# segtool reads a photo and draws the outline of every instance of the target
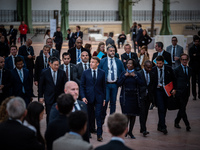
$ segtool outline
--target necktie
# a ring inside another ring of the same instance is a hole
[[[85,71],[87,68],[87,64],[83,64],[85,65]]]
[[[131,58],[131,53],[129,53],[129,58]]]
[[[163,78],[162,73],[163,73],[161,68],[160,70],[160,84],[163,84]]]
[[[23,82],[23,78],[21,70],[19,70],[19,73],[22,84]],[[22,87],[22,92],[25,93],[25,90],[23,84]]]
[[[173,47],[173,61],[176,61],[174,60],[175,54],[175,47]]]
[[[45,56],[45,67],[43,68],[47,68],[47,56]]]
[[[97,71],[93,70],[93,82],[96,83],[96,72]]]
[[[185,65],[184,68],[184,72],[187,78],[187,69],[186,71],[187,67]]]
[[[75,103],[74,106],[75,111],[77,111],[79,109],[75,106],[77,105]]]
[[[53,79],[55,86],[56,84],[56,73],[57,72],[53,71]]]
[[[77,32],[77,39],[79,36],[79,32]]]
[[[114,69],[113,64],[113,60],[112,58],[110,62],[111,70],[111,80],[114,80]]]
[[[148,73],[146,71],[146,82],[148,86],[149,84]]]
[[[68,80],[68,66],[66,66],[66,70],[67,82]]]
[[[80,55],[80,51],[82,50],[78,50],[78,64],[81,60]]]

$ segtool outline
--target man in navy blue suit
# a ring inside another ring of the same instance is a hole
[[[118,89],[117,83],[118,77],[119,77],[121,73],[125,71],[122,61],[117,58],[113,57],[115,56],[115,50],[113,46],[109,45],[107,48],[107,53],[108,57],[102,59],[98,67],[99,68],[104,70],[105,71],[106,87],[106,102],[104,108],[103,106],[102,117],[103,124],[106,116],[106,112],[109,100],[110,102],[110,114],[114,113],[116,109],[116,100]]]
[[[38,97],[40,102],[42,103],[45,101],[46,110],[47,116],[47,124],[49,120],[49,115],[52,105],[56,102],[57,98],[60,94],[64,93],[64,86],[67,79],[66,80],[66,75],[64,71],[60,69],[59,68],[59,59],[55,57],[51,57],[50,60],[50,67],[47,69],[46,69],[41,73],[39,85],[39,90]]]
[[[105,104],[105,97],[106,99],[105,92],[105,72],[102,70],[97,68],[100,62],[100,60],[98,57],[94,56],[95,57],[92,57],[90,64],[90,69],[85,70],[82,75],[81,79],[80,90],[80,94],[83,101],[84,102],[87,104],[88,112],[89,126],[92,122],[92,115],[95,114],[95,116],[97,124],[97,139],[98,141],[102,141],[103,140],[102,135],[102,123],[101,116],[102,108]]]
[[[15,58],[15,64],[16,68],[14,68],[11,72],[11,77],[12,77],[11,81],[12,93],[11,95],[15,96],[19,96],[23,98],[25,101],[27,106],[32,100],[31,85],[30,80],[31,82],[29,72],[28,70],[23,68],[23,59],[19,56]]]
[[[138,47],[138,54],[140,52],[138,44],[139,43],[139,39],[142,37],[143,33],[142,25],[140,24],[138,24],[137,28],[138,30],[136,38],[136,42],[135,43]]]
[[[13,45],[11,45],[10,50],[11,55],[5,59],[5,68],[11,71],[11,70],[15,68],[15,62],[14,58],[18,56],[22,58],[23,60],[23,65],[24,63],[23,68],[26,68],[26,64],[24,60],[24,57],[20,55],[17,55],[18,49],[17,51],[17,46]]]

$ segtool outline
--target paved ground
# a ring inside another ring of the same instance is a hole
[[[125,141],[126,145],[134,149],[143,150],[155,150],[153,149],[166,150],[170,149],[173,150],[196,150],[200,149],[200,114],[199,116],[200,110],[200,100],[193,101],[191,96],[187,107],[187,112],[188,116],[191,126],[191,132],[186,132],[185,124],[181,121],[180,125],[183,129],[178,129],[174,128],[174,118],[176,117],[177,111],[168,111],[167,113],[166,122],[168,129],[168,135],[164,135],[161,133],[157,131],[157,125],[158,119],[157,110],[155,107],[154,109],[149,111],[149,114],[147,124],[147,128],[150,133],[147,137],[143,137],[141,133],[139,133],[140,129],[139,120],[137,116],[137,118],[134,129],[133,130],[133,134],[135,135],[136,139],[125,138]],[[104,138],[103,142],[98,142],[96,139],[96,135],[92,133],[92,139],[90,140],[94,147],[107,143],[110,139],[111,137],[109,133],[108,132],[107,124],[104,124],[103,129],[103,138]],[[40,50],[42,49],[43,43],[42,38],[41,40],[35,39],[33,39],[33,44],[32,45],[34,48],[36,56],[38,56]],[[41,127],[42,133],[43,135],[46,129],[45,115],[44,118],[41,122]],[[87,42],[92,43],[92,52],[97,49],[97,42],[94,42],[84,41],[84,45]],[[119,89],[117,101],[117,107],[116,111],[121,113],[121,110],[119,104],[119,97],[120,89]],[[66,42],[67,41],[63,41],[65,42],[62,49],[62,52],[67,51],[68,49]],[[125,51],[123,49],[119,49],[117,53],[121,54]],[[151,57],[154,52],[154,50],[149,50],[150,55]],[[36,96],[37,95],[37,91],[35,86],[34,88],[34,92]]]

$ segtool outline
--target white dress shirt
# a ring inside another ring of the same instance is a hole
[[[68,81],[70,81],[70,63],[67,65],[63,64],[64,66],[64,70],[66,74],[66,67],[68,67],[68,75],[67,79],[68,77]]]
[[[74,104],[78,110],[82,110],[81,109],[77,101],[77,99],[74,103]],[[72,112],[76,111],[75,110],[74,106]]]
[[[116,58],[112,58],[108,57],[108,73],[107,82],[116,82],[117,80],[117,67],[115,59]],[[112,68],[111,63],[111,59],[113,59],[113,63],[112,63],[114,71],[114,80],[111,80],[111,72],[112,74],[111,70],[111,66]]]
[[[83,70],[85,70],[85,63],[87,67],[88,70],[90,67],[90,66],[89,62],[86,63],[82,62]]]
[[[163,49],[160,53],[159,51],[157,56],[162,56],[164,51]]]
[[[96,70],[95,68],[96,78],[97,80],[98,67]],[[92,75],[92,79],[93,77],[94,72],[93,71],[95,70],[91,69]]]
[[[164,87],[165,86],[165,82],[164,81],[165,81],[164,76],[164,64],[162,68],[161,67],[162,71],[162,75],[163,79],[162,85],[160,82],[160,70],[157,66],[158,76],[158,86],[157,87],[161,86]]]
[[[173,61],[173,49],[175,46],[175,56],[176,56],[177,44],[176,46],[172,45],[171,53],[171,57],[172,63],[175,63],[175,61]]]

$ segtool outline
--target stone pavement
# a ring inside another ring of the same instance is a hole
[[[138,117],[137,117],[133,131],[134,136],[135,135],[136,139],[125,138],[125,142],[127,146],[134,149],[143,150],[153,150],[157,149],[162,150],[196,150],[200,149],[200,114],[199,116],[200,110],[200,100],[195,100],[197,101],[192,100],[192,96],[191,95],[187,106],[187,110],[188,118],[190,122],[191,126],[191,132],[187,132],[183,121],[181,121],[180,126],[183,128],[179,129],[174,128],[174,119],[177,113],[177,110],[173,111],[167,111],[166,122],[168,131],[168,135],[163,135],[163,133],[157,131],[157,126],[158,118],[157,109],[150,110],[147,122],[147,130],[151,133],[147,137],[143,137],[140,131],[140,126]],[[107,143],[111,137],[108,131],[106,122],[103,126],[103,142],[99,142],[95,139],[97,138],[95,134],[92,134],[92,139],[90,139],[91,144],[95,147]],[[33,46],[35,51],[35,55],[38,56],[40,51],[43,46],[43,39],[39,40],[33,39]],[[46,121],[45,115],[41,123],[41,131],[43,135],[46,129]],[[99,42],[84,41],[84,46],[86,42],[93,44],[92,45],[92,54],[97,48]],[[119,98],[120,88],[118,92],[117,103],[117,107],[116,112],[121,113],[121,109],[119,103]],[[63,46],[61,54],[62,53],[68,50],[67,42],[65,40]],[[120,55],[125,52],[122,48],[117,51]],[[152,48],[149,52],[150,56],[155,52]],[[34,92],[37,96],[37,89],[34,85]],[[34,100],[38,100],[35,97]]]

